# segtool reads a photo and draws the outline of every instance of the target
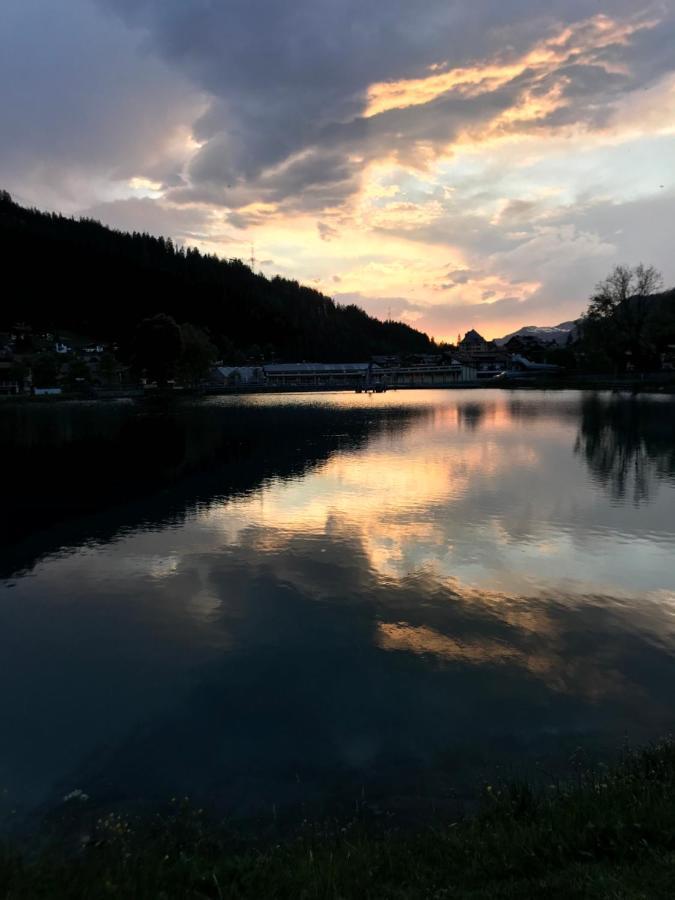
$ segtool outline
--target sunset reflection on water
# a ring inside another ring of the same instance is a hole
[[[213,435],[260,424],[259,436],[188,490],[180,479],[153,496],[70,526],[53,529],[54,545],[2,585],[0,644],[13,688],[1,694],[0,714],[15,723],[0,753],[0,772],[25,810],[76,786],[93,796],[114,792],[126,802],[187,793],[234,815],[251,813],[267,804],[327,804],[366,790],[381,798],[464,790],[498,761],[524,766],[544,757],[552,764],[579,743],[612,748],[670,730],[675,711],[671,685],[675,636],[673,401],[666,398],[627,398],[569,392],[429,391],[366,397],[344,394],[215,399],[175,412],[172,427],[184,455],[217,459],[224,451]],[[178,468],[184,463],[175,448],[167,457]]]
[[[384,577],[397,577],[424,567],[443,577],[457,577],[469,584],[497,588],[544,587],[563,579],[581,593],[595,587],[658,589],[669,582],[673,536],[670,514],[673,510],[672,478],[650,509],[614,516],[590,475],[571,451],[577,441],[579,406],[575,393],[548,396],[547,404],[538,396],[513,401],[511,394],[493,392],[494,399],[462,401],[441,392],[425,392],[427,402],[437,402],[409,427],[374,437],[365,450],[338,453],[300,480],[272,481],[258,495],[210,509],[207,527],[221,527],[232,537],[243,527],[269,529],[276,545],[295,533],[335,540],[342,534],[358,539],[367,553],[369,565]],[[396,393],[385,398],[367,398],[373,404],[419,403],[417,395]],[[354,403],[351,395],[336,395],[330,403]],[[652,524],[645,534],[644,518]]]

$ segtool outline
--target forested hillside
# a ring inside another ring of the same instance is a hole
[[[254,347],[281,359],[344,360],[365,359],[376,353],[423,352],[433,346],[428,337],[404,324],[376,320],[354,305],[342,306],[315,290],[286,279],[260,276],[239,260],[226,260],[175,246],[170,239],[114,231],[93,220],[75,219],[24,208],[14,203],[6,192],[0,192],[0,244],[3,249],[4,298],[0,308],[0,331],[20,321],[40,330],[76,332],[98,340],[119,342],[121,349],[129,345],[139,320],[162,311],[180,322],[189,321],[206,329],[221,353],[248,352]]]

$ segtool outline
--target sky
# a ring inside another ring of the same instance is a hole
[[[668,286],[675,285],[675,0],[653,3],[636,0],[415,0],[158,0],[3,0],[0,16],[0,184],[20,203],[96,218],[115,227],[172,236],[175,241],[226,257],[254,258],[256,271],[298,279],[345,303],[356,302],[373,315],[401,319],[440,339],[450,340],[472,327],[493,338],[526,325],[551,325],[580,316],[595,283],[619,263],[656,265]]]

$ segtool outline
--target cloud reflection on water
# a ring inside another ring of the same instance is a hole
[[[274,441],[267,443],[267,476],[245,492],[212,493],[168,521],[160,518],[41,561],[2,594],[0,644],[14,690],[2,695],[3,720],[13,723],[0,756],[0,772],[34,801],[78,786],[94,797],[114,797],[124,803],[188,793],[236,815],[275,803],[322,803],[358,795],[362,785],[388,799],[460,790],[496,760],[553,757],[582,740],[616,746],[626,732],[635,740],[669,728],[675,712],[671,686],[675,631],[672,453],[663,431],[671,401],[642,400],[629,452],[646,456],[654,481],[639,505],[623,502],[595,475],[593,452],[574,452],[601,427],[604,453],[613,440],[623,459],[626,415],[613,410],[624,401],[569,394],[428,392],[364,401],[355,397],[291,398],[280,403],[307,407],[306,421],[317,404],[358,405],[378,424],[353,441],[324,433],[311,466],[273,467]],[[381,415],[386,406],[418,409],[419,415]],[[261,398],[248,405],[262,410],[279,399]],[[284,444],[284,460],[296,436]]]
[[[419,790],[396,782],[426,771],[426,790],[463,789],[478,770],[512,753],[556,758],[555,742],[600,741],[615,747],[627,733],[635,741],[672,722],[673,704],[668,675],[672,670],[675,623],[672,604],[661,604],[659,596],[569,595],[563,591],[518,595],[475,589],[425,571],[389,580],[370,564],[368,550],[358,538],[289,534],[273,543],[255,529],[242,532],[236,545],[200,548],[186,554],[162,598],[164,627],[173,632],[173,653],[192,659],[191,678],[164,713],[117,745],[112,757],[105,753],[76,778],[94,796],[113,785],[127,797],[143,792],[160,798],[177,789],[242,815],[271,803],[318,802],[333,790],[355,798],[362,784],[385,794]],[[203,590],[215,601],[207,619],[193,616],[188,600]]]

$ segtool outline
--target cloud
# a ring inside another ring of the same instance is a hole
[[[105,222],[112,227],[125,231],[145,232],[157,236],[170,235],[178,245],[197,247],[207,252],[213,252],[217,248],[221,255],[232,257],[242,256],[242,243],[246,248],[246,257],[249,249],[248,242],[226,227],[232,216],[224,217],[221,211],[195,206],[177,206],[147,197],[132,198],[96,203],[82,212],[84,216]]]
[[[498,220],[499,224],[508,224],[531,220],[539,208],[539,204],[535,201],[520,199],[509,199],[498,214]]]
[[[420,304],[403,297],[387,296],[374,298],[365,296],[357,292],[341,292],[334,294],[335,300],[343,305],[356,304],[366,309],[371,314],[382,319],[392,318],[396,319],[411,318],[417,318],[429,309],[428,305]]]
[[[337,236],[339,232],[336,228],[324,222],[317,222],[317,229],[322,240],[328,241]]]
[[[459,284],[465,284],[471,280],[473,274],[471,270],[467,269],[456,269],[448,272],[446,277],[452,285]]]
[[[192,149],[188,122],[204,108],[203,93],[181,74],[157,58],[139,52],[140,39],[115,18],[102,13],[85,0],[72,0],[62,5],[39,0],[5,0],[0,31],[0,115],[3,125],[3,139],[0,143],[0,179],[25,200],[79,209],[111,188],[111,184],[143,175],[162,182],[174,181]]]
[[[431,0],[413,8],[402,0],[361,5],[352,0],[301,0],[291,5],[262,0],[223,5],[159,0],[105,0],[105,5],[145,34],[149,45],[172,67],[181,71],[212,99],[208,109],[195,124],[195,135],[202,145],[191,161],[189,173],[194,188],[212,191],[212,200],[233,207],[256,200],[282,204],[285,209],[320,209],[342,204],[360,189],[360,176],[366,163],[393,156],[407,164],[424,165],[469,131],[497,134],[582,123],[597,128],[617,97],[653,78],[660,65],[629,67],[637,40],[646,55],[657,18],[637,15],[628,3],[615,2],[612,16],[593,14],[595,3],[550,3],[544,15],[534,3],[510,4],[508,11],[488,0],[467,7]]]

